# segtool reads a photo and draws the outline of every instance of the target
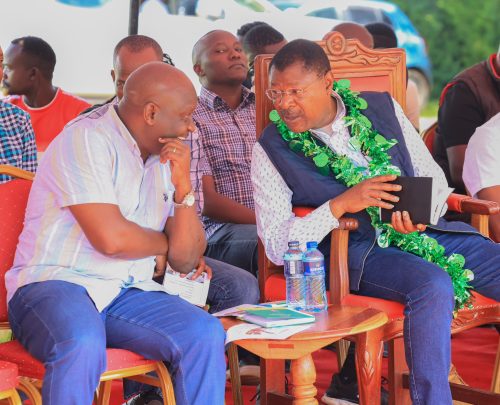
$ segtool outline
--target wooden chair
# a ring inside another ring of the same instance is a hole
[[[368,307],[384,310],[388,314],[390,321],[383,327],[382,340],[389,342],[389,374],[390,404],[409,404],[409,392],[404,390],[408,385],[404,378],[407,368],[404,356],[403,337],[403,305],[397,302],[350,294],[349,289],[349,276],[347,263],[349,231],[357,229],[357,221],[350,218],[341,218],[339,228],[332,231],[331,240],[330,273],[330,303],[337,305],[348,305]],[[336,79],[349,78],[354,89],[363,90],[388,91],[404,108],[406,80],[405,58],[404,51],[400,49],[372,50],[366,49],[355,40],[345,40],[341,34],[334,32],[323,41],[318,42],[326,51]],[[475,294],[474,308],[461,310],[453,323],[452,334],[479,325],[500,322],[500,306],[498,302]],[[282,267],[274,265],[266,256],[262,243],[259,243],[259,283],[262,301],[281,300],[285,298],[285,283]],[[268,68],[272,55],[260,55],[255,59],[256,107],[257,137],[269,122],[268,115],[272,109],[272,105],[265,96],[265,91],[268,87]],[[500,212],[498,204],[473,199],[466,196],[452,195],[448,201],[450,209],[486,216]],[[262,363],[261,380],[261,392],[284,389],[284,373],[282,364],[267,361]],[[498,357],[491,390],[497,393],[500,384]],[[491,403],[492,397],[480,391],[474,398],[479,403]],[[466,400],[471,398],[466,388],[461,387],[455,399]],[[306,215],[312,208],[297,208],[293,211],[298,216]]]
[[[480,232],[485,236],[489,236],[488,218],[490,214],[490,210],[480,210],[478,206],[475,211],[471,216],[471,225],[475,227]],[[422,131],[421,136],[427,148],[432,155],[433,152],[434,142],[436,134],[436,131],[438,124],[436,120],[431,126],[426,129]],[[462,197],[456,197],[456,202],[460,201],[461,204],[475,204],[472,198],[467,199]],[[462,210],[454,208],[456,209],[450,209],[453,211],[462,212]],[[463,212],[472,212],[467,209]]]
[[[9,329],[6,299],[6,291],[4,279],[5,274],[12,266],[18,239],[23,227],[24,215],[33,177],[32,173],[26,172],[19,169],[0,167],[0,173],[13,175],[19,178],[0,184],[0,211],[2,218],[0,225],[0,235],[2,235],[2,241],[0,245],[0,329]],[[175,404],[175,398],[172,384],[169,373],[162,361],[149,360],[131,351],[120,349],[107,349],[107,368],[101,377],[101,382],[95,398],[95,405],[104,405],[109,403],[112,380],[117,379],[128,378],[149,384],[161,388],[164,396],[164,403],[170,405]],[[30,400],[32,405],[42,405],[40,390],[45,369],[42,363],[30,355],[18,341],[14,340],[8,342],[0,344],[0,361],[6,361],[16,364],[19,369],[19,385],[18,389],[24,392]],[[146,374],[151,372],[155,372],[158,378]]]
[[[436,133],[437,126],[438,124],[436,120],[431,126],[426,129],[422,131],[421,135],[422,139],[430,153],[432,154],[433,152],[434,141]]]

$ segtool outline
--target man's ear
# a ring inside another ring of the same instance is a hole
[[[205,75],[203,69],[202,69],[200,64],[198,63],[196,63],[193,67],[194,72],[196,73],[198,77],[203,77]]]
[[[115,73],[114,69],[111,69],[110,73],[112,78],[113,83],[115,83]]]
[[[29,71],[29,78],[31,81],[36,80],[34,79],[38,77],[37,76],[41,74],[41,73],[37,67],[32,67]]]
[[[155,124],[156,120],[156,115],[159,113],[158,108],[154,103],[150,102],[145,105],[143,112],[144,112],[144,119],[147,124],[147,125],[152,126]]]
[[[325,75],[325,79],[326,89],[327,94],[330,95],[333,88],[333,84],[334,80],[333,70],[329,70]]]

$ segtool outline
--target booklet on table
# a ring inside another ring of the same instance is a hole
[[[276,305],[264,304],[262,305],[243,305],[227,309],[219,312],[213,315],[218,317],[227,316],[234,316],[242,320],[262,326],[267,328],[287,326],[311,323],[315,321],[314,315],[309,314],[288,308],[283,305]]]

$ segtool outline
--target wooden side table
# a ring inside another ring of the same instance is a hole
[[[237,340],[230,349],[235,353],[237,345],[261,357],[261,375],[265,374],[266,378],[261,380],[261,405],[314,405],[319,404],[315,398],[317,391],[315,387],[316,373],[311,353],[348,336],[356,336],[356,364],[360,393],[360,405],[380,405],[382,344],[380,327],[389,320],[384,312],[369,308],[342,306],[329,306],[327,311],[316,314],[316,322],[308,329],[285,340]],[[292,386],[291,395],[284,394],[284,359],[291,359],[291,379]],[[232,386],[234,405],[242,405],[241,388],[238,382]],[[242,321],[227,317],[221,319],[225,329],[242,322]],[[234,363],[231,369],[233,381],[239,381],[238,368]]]

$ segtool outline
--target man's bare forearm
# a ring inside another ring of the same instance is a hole
[[[174,216],[168,219],[166,227],[166,233],[168,236],[169,245],[168,256],[168,262],[173,269],[182,273],[187,273],[196,267],[200,257],[202,256],[206,248],[205,232],[194,207],[183,207],[176,208]]]
[[[157,231],[147,228],[142,227],[135,223],[124,218],[117,206],[112,204],[91,203],[71,206],[69,208],[71,212],[81,227],[92,246],[99,252],[105,255],[123,259],[128,259],[133,260],[167,253],[168,248],[168,243],[167,238],[163,232]]]
[[[249,224],[256,224],[255,212],[247,207],[229,198],[217,193],[211,193],[210,196],[206,196],[204,205],[203,214],[215,220],[226,223]]]

